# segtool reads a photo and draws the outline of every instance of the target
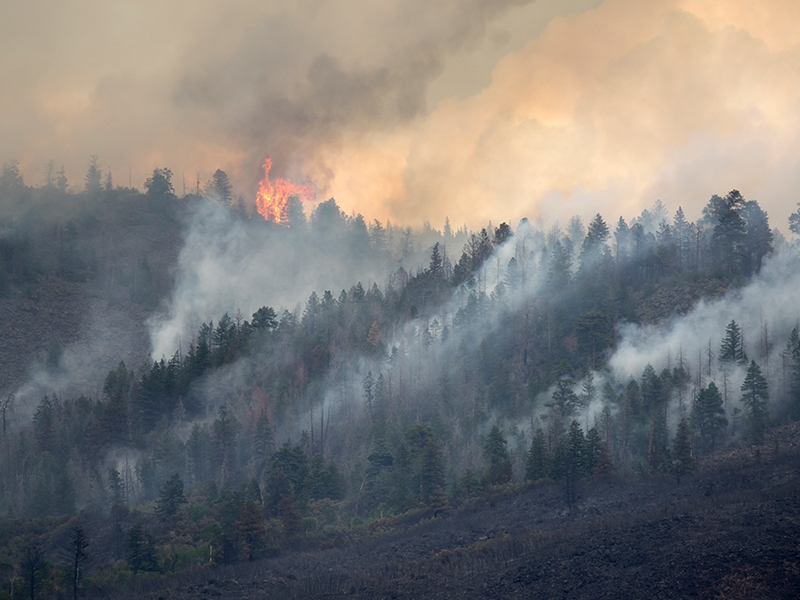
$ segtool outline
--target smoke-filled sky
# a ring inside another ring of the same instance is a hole
[[[321,199],[334,195],[345,210],[402,223],[467,223],[473,226],[525,217],[551,219],[602,212],[607,220],[633,216],[659,198],[673,210],[680,204],[693,219],[711,195],[737,188],[768,210],[774,224],[784,229],[800,188],[800,4],[795,0],[443,0],[382,0],[230,0],[120,1],[0,0],[0,162],[17,159],[28,184],[40,184],[49,160],[65,167],[73,185],[80,186],[91,154],[113,173],[116,184],[140,186],[155,166],[172,168],[177,192],[208,180],[217,167],[228,171],[238,192],[252,203],[265,154],[274,157],[276,174],[314,183]]]

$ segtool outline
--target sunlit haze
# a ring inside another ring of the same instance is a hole
[[[474,227],[527,217],[549,221],[600,212],[609,220],[633,216],[658,199],[695,219],[711,195],[735,188],[760,203],[782,230],[798,198],[800,144],[800,4],[792,0],[622,0],[386,1],[253,1],[101,2],[97,0],[17,2],[2,0],[0,14],[0,162],[16,160],[28,185],[39,185],[49,161],[64,167],[73,186],[80,187],[92,154],[119,185],[139,187],[156,166],[172,169],[177,194],[205,184],[217,168],[227,171],[236,192],[253,208],[266,156],[273,157],[273,175],[315,187],[317,201],[333,196],[345,211],[402,224],[443,223],[445,218]]]

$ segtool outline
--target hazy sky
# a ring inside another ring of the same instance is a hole
[[[229,173],[237,190],[252,204],[264,156],[273,156],[276,173],[316,185],[321,200],[332,195],[346,211],[412,224],[428,220],[439,227],[448,214],[453,224],[513,221],[523,216],[563,219],[571,214],[631,217],[659,198],[673,210],[680,204],[693,219],[711,195],[737,188],[748,198],[757,198],[782,230],[800,198],[800,3],[795,0],[458,0],[240,0],[218,1],[0,0],[0,162],[17,159],[28,184],[40,184],[49,159],[64,165],[73,185],[80,186],[91,155],[96,155],[118,184],[139,186],[154,167],[171,167],[179,194],[220,167]]]

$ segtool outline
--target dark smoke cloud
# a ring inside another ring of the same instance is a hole
[[[407,124],[428,111],[427,92],[429,84],[442,74],[447,58],[477,43],[485,36],[490,22],[512,7],[530,4],[534,0],[470,0],[466,2],[447,1],[434,3],[413,0],[391,3],[381,10],[366,9],[372,21],[369,26],[386,34],[374,48],[367,40],[368,52],[354,58],[340,48],[335,31],[338,25],[333,21],[322,39],[312,39],[302,9],[299,15],[278,14],[264,18],[243,35],[238,47],[225,59],[190,69],[181,78],[174,92],[174,102],[183,110],[207,112],[223,119],[222,126],[234,132],[251,151],[251,172],[257,172],[263,151],[278,151],[275,157],[276,172],[283,173],[294,160],[308,163],[319,147],[340,143],[344,131],[363,134]],[[333,14],[332,19],[350,19],[350,14]],[[317,175],[327,170],[323,164],[317,165]]]

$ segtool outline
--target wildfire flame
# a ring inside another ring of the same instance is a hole
[[[296,197],[302,200],[314,200],[314,193],[310,185],[298,185],[281,178],[277,178],[274,183],[269,178],[269,174],[272,167],[272,158],[266,157],[263,166],[265,174],[264,178],[260,183],[260,187],[256,199],[256,209],[266,220],[278,223],[288,223],[289,219],[288,210],[288,202],[290,197]]]

